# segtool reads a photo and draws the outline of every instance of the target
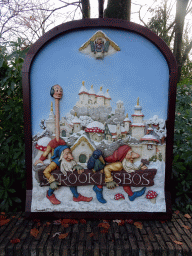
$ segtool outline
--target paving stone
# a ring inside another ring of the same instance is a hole
[[[98,241],[94,241],[93,246],[93,255],[95,256],[99,256],[99,242]]]
[[[151,227],[146,227],[146,228],[148,235],[150,241],[156,241],[156,239],[153,232],[152,233]]]
[[[109,241],[108,245],[109,243],[108,248],[108,255],[113,256],[115,256],[115,250],[114,245],[114,241]]]
[[[143,235],[143,239],[145,244],[145,247],[147,252],[151,252],[152,254],[153,248],[152,243],[150,241],[147,235]]]
[[[61,225],[54,225],[53,221],[49,221],[51,225],[47,225],[47,219],[40,222],[25,219],[23,214],[19,213],[13,218],[14,214],[8,213],[6,218],[10,218],[10,222],[0,228],[0,256],[66,256],[103,256],[127,256],[131,255],[144,256],[142,255],[151,256],[165,255],[168,256],[183,256],[192,255],[192,226],[191,219],[187,219],[181,214],[174,214],[172,220],[164,222],[156,221],[142,221],[143,225],[143,229],[138,229],[135,225],[126,223],[124,226],[120,226],[116,223],[112,221],[109,222],[110,226],[107,233],[102,233],[103,228],[98,227],[98,224],[102,222],[100,220],[94,221],[87,220],[87,223],[70,224],[70,226],[66,228]],[[36,238],[31,235],[29,231],[33,228],[37,228],[40,232]],[[68,236],[64,239],[59,239],[58,234],[63,234],[68,232]],[[16,238],[20,239],[19,244],[13,244],[9,241]],[[182,242],[181,245],[176,244],[177,241]],[[187,229],[183,226],[187,226],[191,229]]]

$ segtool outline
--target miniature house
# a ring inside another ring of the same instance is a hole
[[[86,167],[86,164],[93,152],[96,148],[95,147],[91,142],[86,135],[82,135],[74,144],[71,148],[73,156],[76,162],[80,163],[83,167]]]
[[[104,126],[101,122],[95,121],[91,123],[90,123],[85,130],[85,133],[86,131],[89,135],[91,140],[98,142],[102,141],[104,138]]]
[[[80,131],[81,129],[81,123],[78,117],[77,118],[77,114],[75,112],[75,116],[73,120],[72,119],[73,127],[73,133],[76,133]]]
[[[55,116],[53,112],[53,104],[51,101],[51,109],[49,114],[49,118],[45,121],[48,132],[49,131],[54,134],[55,134]]]
[[[67,122],[67,120],[63,117],[62,116],[60,123],[60,136],[63,137],[69,137],[72,133],[73,129],[73,125]]]
[[[130,130],[130,126],[131,122],[129,118],[128,119],[128,115],[127,113],[126,117],[123,122],[124,124],[125,131],[128,133]]]
[[[131,124],[132,132],[132,137],[133,137],[139,140],[145,135],[144,130],[145,130],[145,126],[143,120],[144,115],[143,115],[141,111],[142,111],[142,107],[139,104],[139,97],[137,100],[137,104],[134,108],[134,114],[132,115],[133,121],[132,126]]]

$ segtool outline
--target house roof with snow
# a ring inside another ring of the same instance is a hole
[[[123,101],[119,100],[115,103],[117,104],[121,103],[122,105]]]
[[[94,88],[93,90],[93,85],[91,85],[91,89],[89,90],[89,94],[92,95],[96,95]]]
[[[132,123],[131,127],[145,127],[144,123]]]
[[[73,124],[80,124],[81,123],[79,118],[75,115],[74,119],[72,121]]]
[[[101,122],[95,121],[93,122],[92,122],[88,124],[86,129],[84,130],[87,132],[100,133],[104,133],[104,129],[105,129],[103,124]]]
[[[84,94],[82,93],[88,94],[89,93],[84,84],[84,80],[82,83],[82,85],[79,91],[79,94]]]
[[[72,151],[81,144],[82,141],[88,144],[88,145],[93,152],[96,148],[95,147],[95,146],[89,139],[86,135],[83,135],[78,138],[78,139],[71,148]]]
[[[146,135],[139,140],[142,141],[146,141],[155,142],[159,143],[159,140],[153,135],[149,134],[147,135]]]
[[[104,97],[104,94],[102,90],[102,86],[101,85],[100,90],[97,94],[98,97]]]
[[[104,93],[105,98],[110,99],[111,99],[111,98],[108,91],[110,90],[108,88],[105,94]]]
[[[126,117],[123,122],[131,122],[129,118],[128,119],[128,115],[127,113]]]

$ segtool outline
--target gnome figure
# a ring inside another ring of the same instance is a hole
[[[89,159],[87,165],[88,169],[92,170],[94,172],[99,172],[100,170],[102,173],[105,166],[105,162],[103,158],[102,152],[99,150],[95,150],[92,155]],[[100,203],[104,203],[103,204],[107,202],[103,197],[103,186],[98,186],[94,185],[93,190],[95,191],[97,199]]]

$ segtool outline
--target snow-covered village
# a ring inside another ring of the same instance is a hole
[[[64,116],[61,108],[60,117],[60,137],[65,140],[67,144],[71,147],[75,160],[81,163],[86,169],[86,164],[93,151],[98,148],[103,151],[104,156],[108,156],[121,145],[127,144],[131,145],[132,149],[140,155],[140,159],[143,158],[149,159],[155,156],[158,160],[159,155],[165,162],[165,143],[166,133],[165,120],[159,118],[155,115],[146,121],[144,118],[144,110],[140,104],[140,98],[136,99],[135,106],[133,106],[133,112],[128,114],[125,109],[123,101],[120,98],[116,103],[116,109],[112,111],[111,102],[111,98],[108,88],[106,92],[104,92],[101,87],[96,89],[99,91],[96,93],[92,84],[90,89],[86,88],[84,80],[78,92],[79,99],[71,111]],[[36,149],[40,150],[39,154],[41,154],[49,142],[55,135],[55,116],[53,108],[53,103],[51,103],[50,112],[46,119],[41,121],[40,127],[45,130],[40,134],[33,136],[33,140],[36,144]],[[49,135],[48,138],[45,134]]]
[[[144,119],[144,109],[142,109],[139,98],[137,98],[132,113],[126,113],[124,102],[119,99],[116,103],[116,108],[113,110],[111,106],[111,97],[108,89],[105,93],[102,87],[97,88],[98,93],[96,93],[92,84],[89,90],[83,81],[78,93],[79,99],[71,111],[64,115],[61,108],[59,126],[60,138],[66,142],[71,149],[74,160],[85,169],[88,169],[87,163],[95,151],[101,151],[105,159],[109,159],[114,152],[122,147],[129,147],[137,156],[134,162],[135,168],[139,168],[140,162],[147,161],[148,166],[146,172],[139,171],[132,173],[113,175],[114,181],[122,185],[113,189],[109,189],[103,185],[102,192],[95,191],[96,185],[92,188],[91,184],[98,184],[92,171],[88,170],[81,175],[73,174],[65,176],[55,173],[61,186],[55,193],[59,202],[63,201],[63,193],[65,193],[65,204],[60,203],[55,207],[45,196],[47,189],[48,183],[44,175],[40,177],[39,175],[51,162],[52,153],[50,152],[47,159],[44,160],[43,164],[34,164],[39,159],[46,150],[48,144],[56,137],[56,119],[53,108],[53,103],[51,103],[50,110],[47,118],[41,121],[40,126],[44,131],[33,136],[33,189],[32,211],[66,211],[79,211],[79,205],[71,200],[71,191],[64,186],[75,185],[78,179],[78,191],[83,194],[92,195],[93,200],[84,208],[84,203],[80,202],[82,211],[143,211],[162,212],[166,211],[164,194],[166,131],[165,120],[161,119],[156,115],[147,120]],[[126,185],[132,184],[133,196],[137,195],[137,200],[132,201],[131,197],[126,198],[122,192],[126,190]],[[104,174],[96,173],[100,180],[100,185],[106,184],[101,181]],[[152,192],[155,196],[155,202],[151,203],[150,197]],[[124,202],[120,202],[119,197],[122,197]],[[102,197],[98,198],[98,193],[101,193]],[[94,190],[97,196],[94,200]],[[75,177],[75,181],[70,179]],[[146,192],[146,187],[150,188]],[[86,186],[85,181],[81,178],[86,179]],[[148,177],[152,174],[152,178]]]

